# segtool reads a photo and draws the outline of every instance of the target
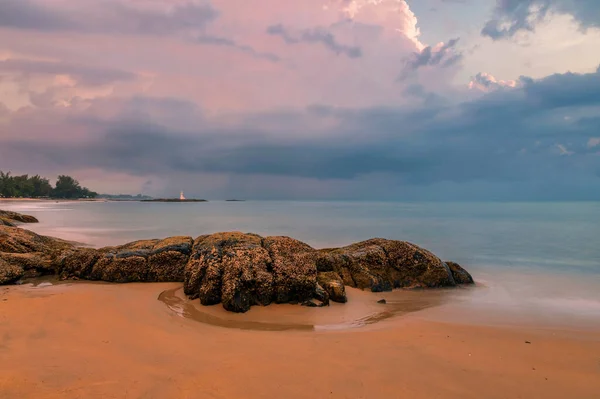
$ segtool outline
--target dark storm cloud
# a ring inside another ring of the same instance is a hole
[[[485,25],[481,32],[484,35],[496,40],[511,37],[520,31],[534,31],[536,24],[542,20],[549,12],[553,12],[571,15],[583,29],[594,27],[600,27],[600,1],[596,0],[497,0],[493,17]]]
[[[95,67],[59,62],[53,62],[18,59],[9,59],[0,62],[0,73],[5,72],[29,75],[31,74],[52,75],[69,75],[75,79],[80,83],[88,85],[102,85],[118,81],[130,81],[135,79],[136,75],[133,73],[116,69]]]
[[[458,184],[502,184],[504,188],[535,186],[541,191],[578,182],[587,196],[600,194],[597,190],[586,188],[588,183],[597,186],[600,159],[594,146],[589,146],[590,139],[599,136],[600,122],[593,110],[600,106],[600,71],[588,74],[556,74],[540,80],[523,78],[520,87],[490,93],[478,99],[455,106],[435,102],[420,108],[406,109],[389,108],[347,109],[325,106],[314,106],[295,116],[295,120],[307,119],[305,124],[290,124],[289,114],[256,115],[251,118],[256,124],[240,123],[238,128],[224,127],[200,120],[196,129],[185,129],[133,119],[95,122],[94,127],[102,133],[87,141],[72,142],[58,131],[46,140],[5,140],[0,147],[0,157],[26,157],[41,167],[52,164],[71,169],[95,167],[103,170],[125,172],[141,176],[154,175],[160,176],[214,172],[237,176],[264,175],[298,178],[360,180],[361,176],[384,175],[415,187],[454,182]],[[311,129],[309,121],[324,119],[337,122],[321,135],[303,136],[302,131]],[[280,126],[284,136],[261,130],[261,121]],[[569,121],[562,117],[592,110],[590,114]],[[177,113],[178,102],[164,104]],[[179,111],[181,117],[192,113],[188,104],[186,110]],[[415,94],[423,94],[421,88],[413,87]]]
[[[218,11],[208,3],[198,4],[191,2],[177,5],[166,11],[152,10],[133,7],[131,3],[114,0],[99,2],[92,7],[70,9],[46,6],[43,1],[21,0],[0,0],[0,27],[47,31],[74,31],[86,33],[129,34],[156,35],[166,35],[182,32],[191,29],[202,29],[209,23],[215,20],[219,15]]]
[[[308,43],[312,44],[316,43],[324,45],[327,49],[337,54],[342,54],[347,56],[350,58],[358,58],[362,56],[362,51],[360,47],[356,46],[350,46],[338,43],[334,35],[326,30],[325,28],[318,27],[313,29],[303,30],[297,35],[290,33],[287,28],[280,24],[269,26],[266,31],[269,35],[281,37],[287,44],[291,44]]]
[[[73,20],[66,15],[51,8],[29,0],[0,0],[0,27],[40,30],[42,31],[65,30],[69,30],[76,29],[77,25]]]
[[[406,60],[405,66],[398,80],[403,80],[420,68],[427,66],[438,66],[444,68],[452,66],[456,64],[462,60],[463,54],[455,50],[459,38],[454,38],[445,43],[439,48],[428,46],[419,52],[412,53],[411,57]]]

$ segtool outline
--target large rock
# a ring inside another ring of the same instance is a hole
[[[21,278],[32,277],[36,277],[44,275],[56,274],[62,252],[72,249],[73,245],[65,241],[48,237],[41,236],[30,231],[14,227],[4,226],[0,226],[0,272],[3,276],[1,284],[5,284],[16,281]]]
[[[190,256],[194,242],[192,238],[187,236],[179,236],[177,237],[171,237],[157,242],[153,247],[148,256],[148,269],[147,280],[150,281],[162,282],[183,281],[185,268]]]
[[[287,237],[261,237],[257,235],[234,232],[200,236],[194,240],[190,237],[173,237],[162,240],[140,240],[120,246],[96,249],[76,247],[66,241],[38,235],[30,231],[14,227],[0,226],[0,284],[9,284],[24,278],[56,273],[63,279],[81,279],[123,283],[132,282],[184,282],[184,293],[191,299],[199,298],[203,305],[223,304],[224,309],[235,312],[245,312],[255,305],[267,305],[271,303],[300,303],[309,306],[326,306],[331,301],[343,303],[347,301],[345,286],[380,292],[402,287],[413,288],[444,287],[474,283],[470,274],[454,262],[443,262],[429,251],[407,242],[381,239],[373,239],[353,244],[343,248],[316,250],[297,240]]]
[[[24,215],[16,212],[0,210],[0,219],[4,219],[10,221],[15,221],[23,223],[39,223],[38,219],[32,216],[28,215]]]
[[[328,294],[330,300],[335,302],[342,303],[347,303],[347,298],[344,284],[340,276],[336,272],[330,271],[328,272],[319,272],[317,277],[318,283]]]
[[[4,260],[0,258],[0,285],[9,284],[13,283],[17,281],[23,277],[25,272],[23,268],[17,265],[10,264]]]
[[[471,275],[463,268],[459,264],[455,262],[449,261],[445,261],[451,272],[456,284],[474,284],[474,281]]]
[[[6,218],[0,217],[0,226],[3,226],[16,227],[12,220]]]
[[[40,252],[49,255],[54,255],[66,249],[73,248],[72,244],[66,241],[54,238],[42,236],[27,230],[15,227],[5,226],[0,226],[0,252],[15,253],[23,253]]]
[[[185,269],[184,292],[192,298],[200,298],[200,302],[205,305],[214,305],[222,302],[225,309],[236,312],[245,312],[253,305],[268,305],[273,300],[273,277],[270,272],[271,262],[269,254],[262,246],[262,238],[256,235],[237,232],[230,233],[219,233],[207,236],[198,237],[195,242],[190,259]]]
[[[316,266],[317,252],[313,248],[302,242],[288,237],[266,237],[263,242],[263,246],[267,250],[270,257],[273,277],[274,296],[275,303],[303,302],[312,298],[315,292],[317,281],[316,282],[317,271]]]
[[[319,272],[336,272],[340,277],[345,285],[362,289],[369,289],[374,292],[389,291],[395,288],[403,288],[447,287],[456,285],[450,270],[447,265],[429,251],[407,242],[381,239],[377,238],[357,243],[342,248],[321,250],[317,262]]]
[[[189,257],[193,242],[192,237],[172,237],[162,240],[145,240],[133,242],[122,246],[101,248],[102,249],[78,248],[63,254],[58,271],[62,279],[74,278],[124,283],[129,282],[161,282],[184,281],[184,269]]]

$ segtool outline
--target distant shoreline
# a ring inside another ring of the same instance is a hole
[[[159,202],[176,203],[197,202],[208,202],[208,200],[202,199],[147,199],[145,200],[140,200],[140,202]]]
[[[45,198],[6,198],[0,197],[0,202],[102,202],[107,201],[107,199],[97,198],[91,198],[71,199],[55,198],[57,199]]]

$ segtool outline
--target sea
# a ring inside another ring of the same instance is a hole
[[[294,237],[316,248],[336,247],[375,237],[409,241],[430,250],[444,260],[456,261],[470,271],[477,283],[476,287],[460,290],[455,299],[462,304],[462,312],[453,312],[448,317],[503,324],[535,322],[565,328],[600,325],[600,202],[370,202],[258,201],[183,203],[76,201],[72,202],[34,201],[1,201],[0,208],[35,215],[41,223],[24,226],[38,233],[57,237],[95,247],[112,246],[136,240],[181,235],[197,236],[222,231],[254,232],[263,235],[282,235]]]

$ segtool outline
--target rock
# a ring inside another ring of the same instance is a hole
[[[294,239],[287,237],[266,237],[263,242],[264,248],[268,251],[272,264],[273,284],[275,295],[275,302],[280,303],[285,303],[293,301],[303,302],[312,298],[317,284],[317,271],[316,267],[317,251],[306,244]]]
[[[148,269],[147,280],[157,282],[171,282],[184,280],[184,271],[192,250],[193,242],[192,237],[173,237],[162,240],[156,243],[152,249],[148,257]]]
[[[376,302],[379,304],[387,304],[387,301],[385,299],[381,299]]]
[[[320,307],[317,304],[310,300],[308,300],[303,302],[302,301],[301,305],[307,307]]]
[[[10,265],[18,267],[22,269],[23,273],[22,277],[37,277],[45,275],[55,274],[55,268],[53,258],[50,257],[43,253],[8,253],[0,252],[0,259]]]
[[[0,219],[4,219],[10,221],[15,221],[23,223],[39,223],[38,219],[32,216],[28,215],[24,215],[16,212],[0,210]]]
[[[69,279],[81,279],[92,280],[92,271],[93,267],[103,253],[95,249],[85,248],[76,248],[71,251],[64,253],[62,258],[59,263],[58,273],[60,278],[64,280]]]
[[[444,261],[449,268],[456,283],[457,284],[474,284],[474,281],[471,275],[463,268],[458,264],[454,262],[448,261]]]
[[[0,217],[0,226],[3,226],[16,227],[14,223],[10,220],[6,218]]]
[[[10,264],[4,260],[0,259],[0,285],[9,284],[14,283],[24,276],[24,269],[21,267],[16,265]]]
[[[376,243],[382,247],[388,256],[390,268],[389,275],[394,288],[406,287],[415,288],[428,288],[451,287],[456,285],[448,266],[432,253],[410,242],[380,239],[368,240]]]
[[[438,287],[454,286],[456,284],[448,266],[429,251],[407,242],[381,239],[372,239],[341,248],[321,250],[318,261],[319,270],[332,270],[338,274],[345,285],[362,289],[369,289],[374,292],[390,291],[394,288],[408,287],[413,288]]]
[[[319,263],[331,265],[331,269],[339,274],[344,284],[350,286],[362,289],[369,289],[374,292],[389,291],[393,288],[387,273],[389,268],[386,254],[382,247],[370,242],[366,241],[342,248],[331,250],[326,250],[320,257],[321,259]]]
[[[335,272],[319,272],[317,277],[318,283],[328,294],[330,300],[335,302],[342,303],[346,303],[347,299],[345,291],[345,287],[343,282],[339,275]]]
[[[117,247],[108,247],[99,249],[101,256],[93,266],[90,275],[90,279],[97,280],[120,283],[137,282],[147,282],[148,265],[147,259],[152,249],[159,240],[141,240]]]
[[[265,237],[237,232],[221,233],[200,236],[194,240],[190,237],[172,237],[161,240],[140,240],[120,246],[96,249],[77,247],[66,241],[38,235],[30,231],[15,227],[0,226],[0,284],[14,283],[25,277],[57,274],[63,279],[97,280],[120,283],[135,282],[170,282],[183,281],[185,294],[192,299],[199,298],[203,305],[221,304],[228,311],[245,312],[255,305],[267,306],[272,302],[296,304],[307,306],[328,306],[330,301],[346,303],[345,285],[375,292],[387,291],[400,287],[446,287],[473,282],[472,277],[461,267],[453,262],[444,263],[429,251],[407,242],[378,239],[372,239],[341,248],[318,250],[290,237]]]
[[[62,252],[73,248],[73,245],[65,241],[48,237],[41,236],[27,230],[15,227],[4,226],[0,226],[0,258],[5,266],[5,270],[10,270],[5,274],[12,276],[16,273],[23,277],[35,277],[52,274],[56,274],[60,256]],[[15,281],[11,278],[9,282]],[[8,282],[0,283],[1,284],[7,284]],[[3,280],[8,279],[5,276]]]
[[[253,305],[268,305],[273,300],[273,277],[270,272],[271,260],[268,253],[262,246],[262,238],[256,235],[234,232],[232,233],[219,233],[208,236],[202,236],[195,240],[190,259],[185,269],[184,292],[192,298],[200,298],[201,303],[205,305],[213,305],[222,302],[225,309],[237,312],[245,312]]]
[[[59,239],[42,236],[27,230],[16,227],[0,226],[0,252],[13,253],[23,253],[40,252],[52,257],[62,251],[74,247],[71,243]]]
[[[315,291],[313,295],[315,299],[319,300],[322,304],[322,306],[329,306],[329,295],[327,291],[318,283],[317,282],[315,289]]]
[[[193,243],[192,237],[173,237],[162,240],[145,240],[133,242],[119,247],[110,247],[98,249],[82,248],[76,248],[63,254],[58,272],[62,279],[74,278],[124,283],[129,282],[178,282],[184,280],[184,268],[188,261]]]

